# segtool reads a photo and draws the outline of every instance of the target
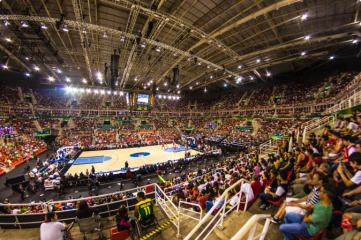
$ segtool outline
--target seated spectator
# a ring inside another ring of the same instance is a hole
[[[287,193],[288,185],[287,177],[279,175],[278,178],[278,185],[274,193],[273,191],[269,189],[271,188],[266,188],[264,193],[261,193],[259,197],[260,197],[261,202],[260,209],[265,210],[270,208],[272,206],[271,205],[268,201],[268,200],[272,201],[276,201],[278,200]]]
[[[323,184],[319,193],[319,200],[313,207],[313,213],[305,215],[294,213],[286,213],[285,218],[285,224],[280,225],[280,230],[283,234],[286,240],[298,240],[293,234],[297,234],[298,235],[306,238],[310,238],[318,234],[322,229],[327,227],[331,219],[332,215],[332,200],[335,195],[334,187],[330,184],[325,183],[327,184]]]
[[[120,232],[126,230],[130,231],[130,227],[131,228],[135,229],[135,220],[131,218],[128,214],[128,213],[127,209],[125,205],[121,205],[115,218],[117,226],[118,231]]]
[[[83,200],[79,203],[78,209],[76,215],[78,219],[82,219],[92,217],[94,213],[94,215],[98,215],[98,210],[93,208],[89,207],[87,202]]]
[[[135,207],[135,215],[139,220],[141,223],[146,224],[148,220],[152,219],[154,215],[153,214],[153,203],[151,199],[146,197],[144,192],[138,192],[136,198],[138,202]]]
[[[312,209],[313,205],[315,205],[319,200],[319,193],[322,186],[325,181],[326,176],[318,172],[313,175],[312,182],[313,188],[312,192],[308,195],[299,199],[295,198],[287,198],[286,200],[279,209],[277,213],[273,216],[272,217],[271,221],[274,223],[280,223],[286,213],[290,213],[290,212],[304,215],[308,212],[307,211]]]
[[[43,240],[52,240],[56,239],[57,240],[61,240],[63,239],[63,235],[62,231],[66,230],[67,226],[66,223],[61,223],[56,220],[58,220],[57,215],[55,212],[48,212],[46,216],[46,218],[45,222],[41,224],[40,229],[40,239]]]

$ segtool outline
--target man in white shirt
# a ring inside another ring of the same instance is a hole
[[[357,132],[358,132],[359,129],[357,124],[353,122],[356,120],[352,117],[350,118],[348,118],[345,120],[347,128],[343,133],[345,134],[343,135],[349,135],[349,134],[351,135]]]
[[[63,235],[62,231],[66,230],[67,226],[64,222],[64,224],[57,221],[57,216],[55,212],[48,212],[47,215],[47,222],[42,223],[40,227],[40,240],[63,240]]]

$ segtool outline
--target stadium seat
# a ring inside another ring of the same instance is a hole
[[[322,238],[322,236],[325,230],[325,228],[323,229],[316,235],[310,238],[308,238],[300,236],[294,234],[293,236],[299,239],[300,240],[321,240]]]
[[[284,197],[281,197],[279,200],[275,201],[266,200],[268,201],[267,202],[273,205],[272,208],[272,213],[275,209],[275,206],[277,206],[281,205],[284,199]]]
[[[153,191],[153,187],[154,186],[150,185],[146,187],[145,190],[146,194],[151,193]]]
[[[129,236],[129,232],[128,230],[124,230],[120,232],[118,231],[117,227],[111,229],[111,240],[124,240],[128,239],[130,235]]]

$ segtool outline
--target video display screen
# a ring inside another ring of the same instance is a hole
[[[13,134],[13,127],[9,126],[11,127],[0,127],[0,136]]]
[[[139,104],[148,105],[149,103],[149,95],[145,94],[138,94],[137,97],[137,104]]]
[[[216,128],[216,123],[207,123],[206,127],[209,128]]]

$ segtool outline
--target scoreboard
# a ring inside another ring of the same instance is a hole
[[[153,105],[153,94],[145,93],[132,92],[128,94],[128,96],[130,109],[134,110],[135,111],[149,111],[152,109]]]

